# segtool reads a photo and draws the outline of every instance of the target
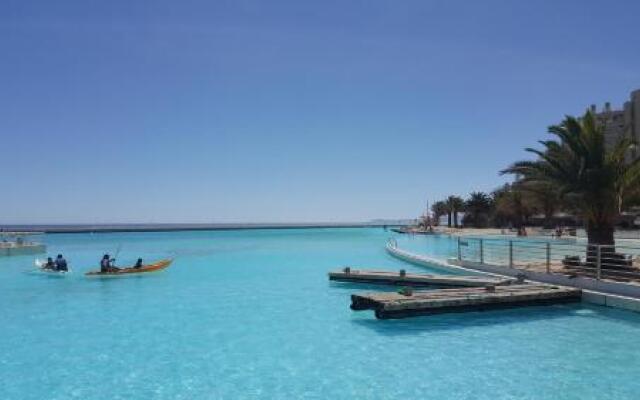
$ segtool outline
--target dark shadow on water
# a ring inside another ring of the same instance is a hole
[[[100,276],[84,277],[86,281],[92,284],[101,286],[122,284],[122,282],[135,282],[141,280],[147,280],[158,279],[162,278],[161,273],[164,271],[159,271],[157,272],[146,273],[138,274],[129,274],[122,276]]]
[[[357,313],[362,315],[354,316],[352,323],[372,330],[380,334],[388,336],[398,336],[420,334],[425,332],[448,331],[479,327],[487,327],[499,325],[528,323],[538,321],[574,317],[619,319],[619,313],[613,312],[618,315],[611,315],[610,308],[586,306],[580,303],[572,304],[545,306],[536,306],[498,310],[476,311],[459,313],[439,314],[427,316],[390,320],[379,320],[375,318],[373,311],[358,311]],[[631,316],[639,321],[640,317]],[[628,320],[628,316],[622,320]]]
[[[351,293],[366,291],[386,291],[391,292],[396,291],[399,287],[395,286],[366,283],[340,282],[334,281],[329,281],[329,285],[331,289],[338,289],[347,290]]]
[[[330,288],[340,289],[344,289],[349,290],[353,292],[360,291],[372,291],[395,292],[400,289],[404,285],[393,285],[385,284],[367,283],[345,282],[337,281],[329,281]],[[414,290],[427,290],[434,289],[447,288],[434,285],[428,286],[414,286]]]

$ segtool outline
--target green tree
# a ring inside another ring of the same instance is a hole
[[[556,187],[547,183],[523,183],[520,187],[523,193],[529,197],[534,210],[543,214],[544,218],[543,226],[547,228],[553,228],[553,216],[561,207],[561,201],[558,191]]]
[[[458,213],[464,211],[464,201],[460,196],[451,195],[446,199],[445,203],[447,204],[449,216],[449,221],[448,226],[451,227],[451,218],[453,215],[453,226],[457,228],[459,226],[458,221]]]
[[[434,216],[436,226],[437,225],[439,225],[439,220],[441,216],[449,214],[448,213],[448,208],[447,204],[443,201],[438,201],[434,203],[433,203],[431,207],[431,210]]]
[[[635,191],[640,183],[640,158],[632,156],[633,141],[626,137],[621,138],[610,146],[606,146],[603,128],[591,112],[587,112],[581,119],[568,116],[560,125],[550,127],[548,132],[555,136],[555,140],[540,141],[543,150],[528,148],[527,151],[536,155],[537,160],[516,162],[502,172],[519,176],[522,183],[537,184],[547,184],[557,188],[560,196],[577,205],[585,224],[589,244],[614,244],[614,226],[626,196]]]
[[[477,228],[485,227],[488,225],[489,217],[493,207],[493,202],[490,196],[483,192],[472,192],[469,197],[465,202],[465,209],[466,213],[463,221],[465,225],[469,224]]]
[[[495,212],[495,220],[497,225],[503,226],[507,223],[514,227],[519,228],[525,225],[533,210],[530,197],[521,189],[520,185],[511,185],[507,184],[494,192]]]

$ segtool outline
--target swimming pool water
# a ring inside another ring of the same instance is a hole
[[[366,288],[353,284],[328,283],[326,271],[346,265],[425,271],[394,259],[385,253],[384,244],[391,234],[380,229],[302,229],[207,232],[48,235],[43,238],[52,254],[63,251],[75,272],[63,279],[24,273],[32,267],[33,257],[0,258],[0,399],[426,399],[636,399],[640,390],[639,314],[601,307],[570,305],[446,315],[390,321],[376,320],[371,312],[351,312],[349,294]],[[113,252],[122,243],[119,260],[133,263],[139,255],[148,260],[176,255],[175,263],[167,270],[150,276],[109,279],[86,279],[81,274],[94,266],[103,252]],[[421,237],[410,246],[443,256],[456,247],[446,238]]]

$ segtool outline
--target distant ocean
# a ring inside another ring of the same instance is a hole
[[[0,225],[0,230],[6,232],[36,232],[59,233],[117,232],[174,231],[204,230],[262,229],[340,228],[361,227],[375,227],[407,225],[415,221],[406,219],[390,220],[377,219],[367,222],[350,222],[334,223],[312,222],[288,223],[158,223],[136,224],[22,224]]]

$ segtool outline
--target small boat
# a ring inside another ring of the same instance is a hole
[[[47,264],[45,260],[35,259],[34,263],[37,268],[34,270],[28,271],[32,274],[41,274],[53,276],[58,276],[63,277],[71,273],[71,268],[66,271],[62,271],[46,268],[43,267]]]
[[[71,274],[71,270],[65,271],[60,271],[42,268],[38,268],[28,271],[26,271],[27,274],[34,275],[41,275],[53,277],[58,277],[62,278],[67,276]]]
[[[48,269],[40,268],[30,271],[31,274],[35,274],[46,275],[56,277],[64,277],[70,274],[72,270],[64,271],[60,271]]]
[[[135,268],[131,267],[127,268],[123,268],[110,272],[92,271],[85,273],[86,276],[99,277],[126,276],[132,275],[152,272],[159,271],[165,269],[172,263],[173,259],[165,259],[153,263],[144,265],[139,268]]]

